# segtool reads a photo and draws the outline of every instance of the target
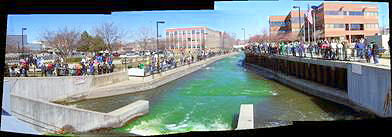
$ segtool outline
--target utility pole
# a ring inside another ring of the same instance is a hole
[[[301,19],[300,6],[293,6],[293,8],[298,8],[298,13],[299,11],[298,15],[299,13],[299,33],[301,37],[301,24],[302,26],[301,22],[302,24]],[[305,41],[305,37],[303,35],[303,41]]]
[[[24,32],[23,34],[24,30],[27,30],[27,28],[26,28],[22,28],[22,53],[24,53]]]
[[[316,20],[315,16],[317,8],[317,6],[312,6],[313,10],[312,12],[313,16],[312,21],[313,19],[312,23],[313,21],[313,39],[315,43],[316,41],[315,33],[316,31],[315,26]]]
[[[308,40],[309,44],[311,42],[310,37],[310,22],[311,21],[307,20],[307,29]],[[309,9],[310,11],[309,5],[308,3],[308,11],[306,15],[307,15],[307,18],[308,19],[310,18],[308,16],[312,16],[310,15],[309,14]]]
[[[158,68],[158,72],[160,72],[160,68],[159,55],[158,51],[159,39],[158,41],[159,37],[158,39],[159,35],[158,31],[159,33],[158,25],[159,23],[163,23],[162,24],[166,22],[162,21],[158,21],[156,22],[157,30],[157,35],[156,44],[157,42],[156,48],[157,54],[158,60],[157,58],[158,66],[157,64]]]

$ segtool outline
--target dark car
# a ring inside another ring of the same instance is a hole
[[[113,56],[117,57],[121,55],[120,54],[116,52],[112,54],[114,55]]]

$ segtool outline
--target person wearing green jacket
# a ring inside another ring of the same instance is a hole
[[[284,51],[283,42],[280,42],[279,47],[279,55],[283,55]]]

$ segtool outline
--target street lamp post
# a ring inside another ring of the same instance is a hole
[[[157,58],[158,66],[157,64],[158,70],[158,72],[160,72],[160,68],[159,55],[158,50],[159,40],[158,36],[159,38],[159,33],[158,24],[160,23],[164,24],[166,22],[164,21],[158,21],[156,22],[157,30],[157,37],[156,41],[157,45],[156,46],[157,55],[158,59]]]
[[[301,37],[301,27],[302,23],[301,25],[301,19],[300,6],[293,6],[293,8],[298,8],[298,13],[299,11],[298,15],[299,13],[299,33]],[[303,37],[303,41],[305,41],[304,38],[306,37]]]
[[[22,28],[22,53],[24,53],[24,32],[23,34],[24,30],[27,30],[27,28],[26,28]]]

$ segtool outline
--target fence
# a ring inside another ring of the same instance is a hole
[[[286,48],[282,50],[280,50],[277,48],[264,48],[252,47],[252,49],[247,51],[249,52],[253,52],[255,54],[264,54],[275,55],[288,56],[305,57],[319,59],[337,60],[344,61],[357,61],[355,62],[365,61],[367,57],[368,57],[369,61],[372,56],[368,56],[369,55],[367,51],[368,49],[345,48],[327,49],[323,49],[315,47],[311,48],[299,49],[301,48]]]

